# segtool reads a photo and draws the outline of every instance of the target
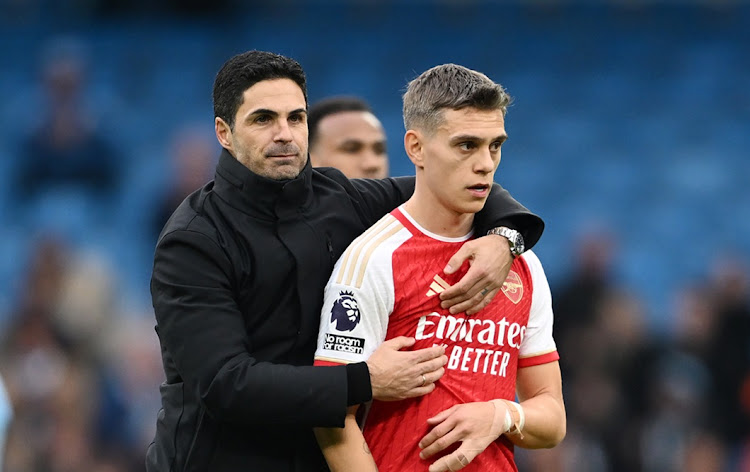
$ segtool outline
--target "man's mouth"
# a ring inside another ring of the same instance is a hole
[[[269,158],[286,159],[293,158],[299,155],[300,149],[296,146],[290,143],[289,144],[275,145],[269,147],[266,151],[265,157]]]

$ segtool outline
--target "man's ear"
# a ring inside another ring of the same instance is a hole
[[[232,149],[232,131],[230,126],[223,119],[219,117],[215,117],[215,131],[217,139],[221,145],[223,147],[231,151]]]
[[[419,168],[423,168],[423,156],[424,152],[423,143],[423,135],[418,131],[409,129],[405,134],[404,139],[404,146],[406,154],[415,166]]]

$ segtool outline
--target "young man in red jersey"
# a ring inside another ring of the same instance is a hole
[[[513,445],[528,448],[553,447],[564,438],[566,427],[558,356],[552,334],[551,293],[539,259],[530,251],[523,253],[523,242],[512,230],[500,229],[511,240],[516,257],[500,294],[476,314],[456,313],[443,308],[437,295],[455,283],[467,267],[446,277],[442,271],[446,261],[473,236],[474,215],[485,205],[501,155],[501,147],[507,137],[504,121],[510,99],[503,88],[483,74],[450,63],[430,69],[411,82],[404,96],[405,148],[417,171],[415,194],[355,240],[338,261],[326,287],[316,358],[317,365],[333,365],[364,360],[384,341],[402,335],[416,338],[415,348],[443,344],[449,359],[443,378],[420,375],[414,383],[436,386],[427,396],[395,402],[373,401],[360,431],[355,416],[358,407],[351,407],[344,428],[318,428],[316,434],[331,471],[442,471],[463,469],[488,472],[516,471]]]

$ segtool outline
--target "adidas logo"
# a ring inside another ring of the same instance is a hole
[[[427,297],[431,297],[436,295],[442,292],[451,286],[451,285],[444,280],[438,275],[435,275],[429,289],[426,294]]]

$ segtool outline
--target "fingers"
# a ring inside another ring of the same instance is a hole
[[[479,303],[465,309],[466,315],[472,315],[478,312],[488,306],[500,290],[498,288],[493,290],[489,290]],[[464,308],[460,306],[456,309],[461,309]]]
[[[469,457],[462,451],[463,447],[461,447],[452,453],[441,458],[430,466],[428,470],[432,472],[457,471],[462,469],[467,466],[476,455]]]
[[[454,405],[454,406],[442,411],[433,417],[428,419],[427,422],[430,425],[435,425],[440,423],[449,417],[458,407],[458,405]],[[429,434],[418,444],[421,448],[425,447],[430,444],[427,442]]]
[[[412,346],[416,341],[414,337],[399,336],[392,339],[383,342],[380,346],[387,346],[395,350],[399,350],[408,347]]]
[[[445,374],[445,370],[442,366],[436,370],[423,374],[425,380],[424,385],[419,386],[425,386],[430,384],[434,384],[436,382]]]
[[[461,300],[458,298],[455,299],[456,303],[452,306],[451,306],[449,311],[453,314],[464,312],[468,309],[479,306],[486,298],[481,292],[475,288],[473,288],[467,293],[472,295],[464,300]]]
[[[434,390],[435,384],[442,376],[446,372],[443,367],[436,368],[438,369],[416,376],[414,381],[415,385],[413,388],[404,393],[404,398],[410,398],[424,395]],[[447,362],[447,356],[442,356],[445,358],[445,362]]]
[[[473,299],[474,297],[481,296],[481,291],[488,283],[485,278],[469,283],[468,281],[464,282],[469,274],[467,273],[462,280],[440,294],[441,300],[441,308],[450,309],[451,313],[459,313],[459,311],[455,311],[457,305]]]
[[[441,451],[442,451],[454,444],[454,443],[463,439],[460,432],[455,429],[455,421],[449,418],[449,419],[436,426],[421,442],[420,440],[420,445],[424,442],[428,441],[427,437],[434,433],[434,438],[420,453],[420,458],[426,459]]]
[[[478,293],[490,283],[487,272],[480,268],[472,265],[464,276],[455,284],[448,288],[439,295],[443,302],[442,306],[446,309],[445,302],[455,300],[462,301],[471,297]]]
[[[444,273],[448,274],[452,274],[462,266],[465,261],[473,258],[474,252],[471,242],[467,242],[450,258],[447,264],[444,269]]]
[[[464,244],[461,248],[450,260],[444,271],[449,274],[454,272],[468,259],[470,263],[469,269],[460,281],[440,294],[441,306],[454,314],[464,312],[471,314],[475,313],[486,306],[492,299],[508,275],[513,259],[509,251],[502,249],[508,242],[500,238],[482,237]]]
[[[454,406],[441,412],[437,415],[427,420],[428,425],[436,425],[431,431],[420,440],[419,445],[420,449],[424,449],[430,447],[433,443],[446,434],[454,427],[454,423],[450,423],[446,421],[457,409],[459,405],[454,405]],[[425,458],[434,453],[432,449],[429,449],[426,454],[420,454],[420,457]]]
[[[414,338],[400,337],[387,341],[380,346],[376,350],[366,361],[369,369],[373,398],[382,401],[391,401],[416,397],[429,393],[434,390],[436,381],[440,379],[445,372],[444,365],[448,362],[444,346],[435,346],[414,351],[398,351],[399,347],[414,345]]]
[[[421,350],[408,353],[410,355],[417,355],[423,358],[427,355],[420,351],[430,351],[429,354],[431,356],[435,353],[440,357],[430,357],[425,360],[414,362],[412,367],[404,374],[410,376],[415,379],[416,387],[424,387],[429,384],[433,384],[437,381],[444,375],[445,371],[444,367],[448,361],[448,357],[444,354],[445,350],[445,346],[435,346]],[[408,361],[403,361],[406,364],[419,358],[413,358]]]
[[[448,357],[445,355],[440,355],[442,356],[427,361],[421,362],[416,365],[417,373],[420,374],[425,374],[428,376],[428,380],[432,379],[432,382],[436,381],[442,376],[443,368],[448,362]]]
[[[433,360],[438,359],[445,354],[446,347],[443,345],[438,345],[420,349],[411,352],[414,362],[418,364],[423,363],[428,363]],[[435,370],[444,364],[444,363],[430,369],[424,368],[423,371]]]
[[[441,307],[445,309],[449,309],[452,314],[459,313],[466,310],[466,306],[471,307],[480,303],[486,297],[481,291],[486,290],[492,291],[499,288],[500,284],[490,276],[488,272],[474,263],[469,269],[465,275],[455,284],[444,291],[440,295],[441,303]]]
[[[422,396],[432,392],[436,387],[434,383],[427,383],[423,386],[418,386],[406,391],[401,395],[397,398],[393,398],[383,399],[385,401],[396,401],[408,398],[413,398]],[[421,376],[418,383],[421,384]]]

